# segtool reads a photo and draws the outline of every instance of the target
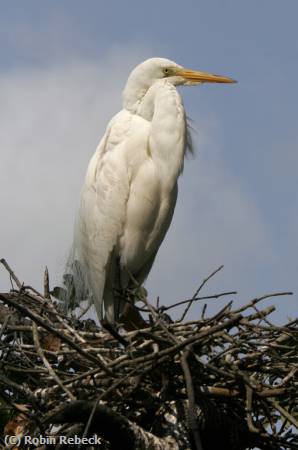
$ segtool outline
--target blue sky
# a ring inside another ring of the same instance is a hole
[[[241,303],[250,297],[278,290],[298,290],[298,214],[297,210],[298,122],[297,74],[298,70],[297,1],[257,0],[244,1],[232,0],[140,2],[64,1],[40,2],[29,0],[24,2],[8,2],[2,7],[0,22],[2,48],[0,62],[1,133],[0,200],[1,209],[0,236],[1,257],[5,257],[23,281],[41,287],[43,267],[48,264],[53,284],[59,279],[72,237],[72,224],[78,197],[87,164],[111,116],[121,108],[121,92],[130,71],[136,64],[150,56],[164,56],[190,68],[228,75],[240,81],[236,86],[206,86],[181,89],[188,115],[193,121],[196,157],[187,162],[180,184],[179,200],[171,229],[162,247],[146,286],[152,299],[159,295],[165,304],[190,296],[204,277],[222,263],[226,267],[210,285],[208,293],[229,289],[238,290]],[[296,312],[297,297],[289,299],[274,300],[279,309],[278,320]],[[1,291],[8,287],[6,274],[0,272]],[[223,305],[211,304],[211,311]]]

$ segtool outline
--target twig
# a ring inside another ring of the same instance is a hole
[[[191,430],[193,434],[195,445],[197,450],[203,450],[196,414],[196,406],[194,390],[193,385],[192,378],[187,359],[190,353],[191,347],[187,347],[182,354],[181,360],[181,364],[184,374],[186,385],[189,405],[188,409],[189,421]]]
[[[75,398],[69,390],[64,386],[62,382],[49,363],[42,350],[39,339],[38,334],[37,327],[35,322],[33,322],[32,325],[32,330],[34,342],[37,352],[39,356],[42,360],[49,373],[54,379],[61,388],[68,396],[71,400],[75,400]]]
[[[200,301],[204,300],[217,299],[224,296],[232,295],[236,295],[238,291],[228,291],[230,292],[225,292],[217,294],[207,296],[199,297],[192,297],[191,299],[187,299],[173,304],[168,306],[162,306],[158,309],[162,312],[167,311],[171,309],[188,303]]]
[[[180,321],[183,321],[191,306],[194,300],[207,282],[221,270],[222,270],[224,266],[222,265],[221,265],[206,278],[203,280],[201,284],[196,291],[193,296],[191,300],[188,304],[180,319]]]
[[[277,292],[269,294],[254,298],[246,304],[233,312],[236,313],[240,313],[250,307],[252,307],[256,304],[265,299],[273,297],[286,296],[294,295],[293,294],[293,292]]]
[[[9,273],[9,274],[11,278],[16,284],[19,289],[23,288],[22,287],[22,284],[17,277],[4,258],[2,258],[1,260],[0,258],[0,263],[2,263],[2,264]]]
[[[296,429],[298,429],[298,421],[286,410],[278,403],[273,399],[269,398],[268,399],[267,401],[271,403],[274,407],[275,409],[279,411],[282,416],[288,420],[291,424],[295,426]]]
[[[50,294],[49,283],[49,276],[48,269],[46,266],[44,273],[44,298],[49,299],[51,298]]]

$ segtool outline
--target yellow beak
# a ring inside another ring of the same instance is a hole
[[[202,83],[206,82],[213,83],[236,83],[236,81],[230,78],[225,76],[217,75],[205,72],[196,71],[182,68],[177,70],[177,75],[181,76],[192,83]]]

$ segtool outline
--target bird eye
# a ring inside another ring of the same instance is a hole
[[[163,71],[164,75],[167,76],[169,75],[169,69],[168,68],[164,68]]]

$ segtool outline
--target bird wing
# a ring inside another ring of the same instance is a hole
[[[80,278],[89,285],[98,316],[102,321],[103,315],[103,294],[108,264],[119,237],[123,232],[126,210],[126,204],[129,196],[130,182],[129,168],[125,156],[125,147],[131,121],[131,114],[126,111],[121,111],[112,120],[108,126],[106,132],[90,162],[88,167],[84,185],[81,193],[80,204],[75,226],[74,249],[74,259],[79,261],[81,273]]]

